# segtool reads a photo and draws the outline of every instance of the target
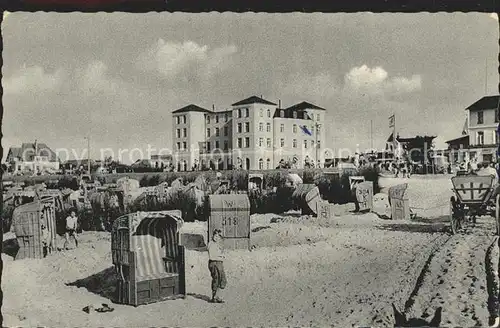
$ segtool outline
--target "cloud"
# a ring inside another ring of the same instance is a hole
[[[210,50],[207,45],[201,46],[192,41],[186,41],[182,43],[170,42],[159,39],[156,43],[145,52],[138,57],[137,66],[141,69],[158,73],[165,78],[175,78],[184,73],[183,75],[192,78],[206,78],[210,76],[220,69],[225,69],[232,55],[237,52],[236,46],[232,45],[216,48]]]
[[[31,67],[24,67],[16,72],[10,77],[3,78],[3,86],[5,94],[19,94],[27,92],[38,92],[55,90],[61,86],[64,79],[64,75],[62,70],[58,70],[52,74],[46,73],[41,66],[33,66]]]
[[[81,88],[87,91],[96,92],[104,92],[113,93],[119,91],[119,87],[118,82],[110,78],[107,74],[108,66],[103,62],[98,60],[90,62],[84,70],[80,80]]]
[[[420,75],[414,75],[410,78],[402,77],[398,77],[388,78],[389,74],[381,67],[370,68],[365,65],[352,68],[344,77],[345,88],[352,91],[372,94],[391,95],[405,93],[409,93],[420,90],[422,86],[422,81]]]

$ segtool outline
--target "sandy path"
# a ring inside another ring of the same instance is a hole
[[[470,326],[487,323],[487,289],[485,269],[485,253],[493,238],[494,224],[492,218],[481,218],[476,227],[463,234],[452,237],[443,230],[447,224],[437,212],[426,222],[401,222],[379,219],[375,214],[353,215],[346,210],[344,215],[325,220],[299,217],[289,217],[276,220],[276,215],[260,215],[252,218],[253,242],[257,249],[251,251],[230,251],[225,265],[229,284],[223,296],[228,302],[224,304],[211,304],[206,301],[210,292],[210,279],[207,267],[207,253],[191,250],[186,252],[188,297],[183,300],[169,301],[136,307],[113,304],[115,312],[102,314],[96,313],[86,314],[80,309],[89,304],[110,303],[108,296],[115,284],[109,270],[111,261],[109,233],[84,233],[80,249],[55,254],[44,260],[7,261],[2,282],[6,301],[3,308],[7,325],[64,327],[73,326],[118,326],[122,327],[159,326],[317,326],[333,325],[339,327],[360,326],[393,326],[391,303],[395,303],[402,310],[407,303],[409,316],[421,317],[427,312],[432,315],[438,306],[443,306],[443,325]],[[449,176],[431,181],[411,177],[409,191],[411,204],[423,206],[445,203],[449,198]],[[205,223],[186,224],[186,231],[202,234],[206,231]],[[381,185],[400,183],[404,179],[381,179]],[[73,285],[81,278],[84,282],[81,288]]]
[[[206,252],[187,251],[188,274],[187,281],[188,298],[184,300],[170,301],[135,308],[116,304],[114,313],[88,315],[81,310],[85,305],[109,302],[109,299],[83,288],[65,285],[106,270],[111,266],[108,237],[101,234],[89,233],[83,237],[81,249],[53,255],[51,261],[33,260],[8,262],[5,267],[3,287],[7,301],[3,311],[11,318],[18,318],[24,326],[42,325],[54,327],[71,326],[121,326],[125,327],[152,326],[231,326],[335,325],[371,324],[375,314],[383,312],[390,315],[390,302],[404,300],[415,283],[415,279],[433,244],[445,235],[439,233],[396,231],[379,226],[380,221],[365,218],[365,224],[350,226],[346,223],[342,226],[316,228],[283,222],[268,225],[285,236],[287,231],[294,231],[293,245],[256,248],[253,252],[231,251],[226,266],[229,285],[224,295],[227,304],[215,305],[205,302],[210,292]],[[262,229],[262,241],[267,244],[269,240],[264,234],[271,229]],[[284,245],[287,237],[280,237],[278,244]],[[110,285],[104,281],[107,276],[100,276],[102,285]]]
[[[494,223],[492,218],[485,217],[478,220],[475,227],[468,228],[461,234],[449,237],[448,241],[434,253],[422,275],[423,279],[420,286],[417,286],[416,293],[407,299],[407,316],[412,317],[423,317],[432,316],[438,307],[443,307],[441,324],[445,326],[459,326],[466,327],[487,325],[488,314],[487,305],[488,300],[487,279],[485,267],[486,251],[494,239]]]

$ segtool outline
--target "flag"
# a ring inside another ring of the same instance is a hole
[[[301,126],[302,131],[306,134],[310,136],[312,136],[312,132],[304,125],[305,126]]]
[[[393,115],[389,117],[389,128],[391,128],[395,126],[395,115]]]
[[[464,124],[462,132],[462,135],[468,135],[468,118],[466,118]]]

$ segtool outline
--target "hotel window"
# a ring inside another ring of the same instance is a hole
[[[220,130],[221,129],[217,128],[215,130],[215,135],[217,138],[220,134]]]
[[[316,117],[318,122],[320,119],[320,114],[316,114],[318,115]]]
[[[228,142],[226,139],[224,142],[224,150],[228,150]]]
[[[217,141],[219,140],[215,141],[215,149],[219,149],[219,141]]]
[[[293,139],[293,148],[297,148],[297,140],[295,139]]]
[[[499,108],[495,109],[495,121],[493,122],[498,123],[499,121],[499,116],[498,118],[499,113],[498,109]]]
[[[249,117],[249,108],[245,108],[245,117]]]
[[[282,132],[283,134],[284,130],[284,124],[281,124],[280,127],[280,132]]]
[[[245,139],[245,148],[249,148],[250,146],[250,139],[251,138],[247,137]]]
[[[267,160],[267,167],[266,165],[267,169],[271,169],[271,162],[269,158]]]
[[[242,123],[238,123],[237,126],[237,132],[240,133],[242,132]]]
[[[320,132],[320,125],[316,125],[316,131],[318,135]]]
[[[211,137],[210,128],[207,128],[207,136],[209,139],[210,135]]]
[[[259,123],[259,131],[262,132],[263,130],[263,123]]]
[[[293,133],[297,133],[297,126],[295,123],[293,126]]]
[[[224,128],[224,136],[228,136],[228,128],[226,125]]]
[[[315,142],[313,141],[315,140],[311,141],[311,147],[314,148]]]
[[[211,144],[212,143],[208,142],[206,144],[206,149],[209,153],[211,150]]]
[[[268,123],[266,125],[266,130],[267,132],[271,132],[271,125],[272,124]]]
[[[484,115],[483,111],[478,111],[477,114],[477,124],[483,124],[484,122]]]
[[[216,115],[215,118],[215,122],[218,123],[219,123],[219,115]]]
[[[186,137],[187,137],[187,130],[185,127],[183,130],[183,136]]]
[[[183,149],[186,150],[187,148],[187,143],[185,142],[183,142]]]
[[[307,148],[307,140],[304,140],[304,148]]]
[[[312,126],[310,132],[311,130],[311,135],[315,134],[314,133],[314,126]]]
[[[480,131],[478,132],[477,133],[477,144],[479,145],[483,145],[484,143],[484,132]]]
[[[250,126],[249,122],[245,122],[245,132],[250,132]]]
[[[186,123],[187,119],[186,121],[186,117],[187,116],[183,115],[183,123],[186,124]]]
[[[206,120],[208,125],[209,123],[210,125],[210,117],[208,114]]]
[[[259,169],[262,170],[263,168],[263,159],[259,159]]]
[[[263,147],[263,138],[259,138],[259,147]]]
[[[181,136],[181,130],[179,129],[176,130],[177,136],[177,138],[180,138]]]
[[[320,140],[317,140],[317,148],[321,148],[321,145]]]
[[[242,114],[241,109],[238,109],[238,118],[241,118],[242,116]]]
[[[180,116],[176,116],[176,124],[180,124],[181,120],[180,122]]]
[[[181,143],[179,142],[177,142],[177,150],[180,150],[181,148]]]
[[[271,116],[271,112],[269,108],[267,111],[267,117],[270,118]]]
[[[263,117],[263,109],[260,109],[260,117]]]
[[[224,118],[225,122],[229,121],[228,120],[228,115],[229,114],[225,113]]]
[[[285,146],[285,141],[282,137],[282,139],[280,139],[280,146],[283,147]]]
[[[267,148],[271,148],[272,147],[271,140],[270,138],[267,138]]]
[[[242,138],[238,138],[237,140],[237,144],[238,148],[242,148]]]

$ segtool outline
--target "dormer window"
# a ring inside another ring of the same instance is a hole
[[[484,122],[484,115],[483,111],[478,111],[477,114],[477,124],[483,124]]]
[[[293,118],[296,119],[297,117],[297,113],[295,110],[293,113]]]
[[[280,110],[280,117],[283,118],[285,117],[285,113],[284,110]]]

